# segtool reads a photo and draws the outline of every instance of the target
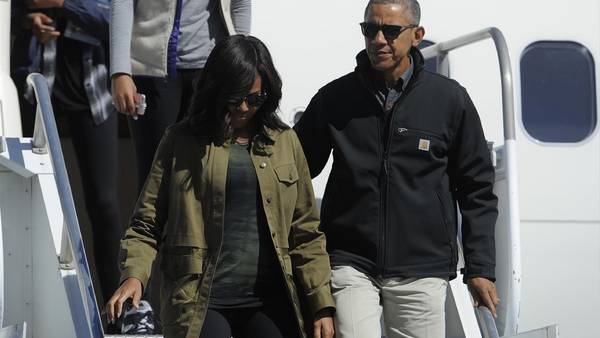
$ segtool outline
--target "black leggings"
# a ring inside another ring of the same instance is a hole
[[[118,198],[118,121],[117,112],[112,113],[108,120],[99,125],[94,125],[90,110],[70,111],[59,112],[64,114],[68,122],[81,176],[86,207],[90,220],[92,229],[94,253],[100,284],[105,303],[117,288],[120,276],[118,268],[118,258],[121,233],[120,218]]]
[[[272,306],[268,306],[249,308],[215,309],[209,308],[206,315],[200,338],[298,338],[298,327],[289,305],[280,307]]]
[[[144,115],[135,120],[129,117],[129,125],[135,148],[137,162],[138,184],[138,189],[141,190],[151,166],[155,152],[166,128],[170,125],[182,119],[188,112],[193,92],[194,81],[201,73],[202,69],[179,70],[176,75],[165,78],[134,76],[134,81],[138,91],[146,96],[147,107]]]

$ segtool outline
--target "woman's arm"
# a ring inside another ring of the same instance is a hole
[[[330,288],[331,271],[329,257],[326,251],[325,235],[318,228],[320,222],[316,202],[314,196],[310,174],[302,149],[295,132],[292,132],[292,144],[299,178],[297,185],[297,199],[291,227],[289,241],[290,247],[289,251],[295,275],[301,284],[303,295],[309,307],[310,312],[314,315],[321,310],[335,307]]]
[[[121,242],[120,262],[121,278],[119,288],[113,293],[106,306],[106,310],[109,322],[115,323],[116,318],[121,316],[124,302],[131,297],[136,308],[142,296],[143,290],[149,279],[153,262],[158,251],[162,230],[168,214],[168,190],[171,164],[173,155],[172,139],[168,128],[159,145],[148,177],[136,205],[130,224]]]
[[[231,13],[232,19],[236,33],[239,34],[249,35],[251,30],[251,0],[232,0],[231,5]]]
[[[112,0],[111,5],[110,28],[110,71],[111,77],[119,73],[131,75],[131,48],[132,30],[134,18],[134,9],[133,0]]]
[[[151,168],[133,213],[130,224],[121,242],[120,262],[121,276],[121,283],[129,278],[136,278],[145,286],[150,276],[152,263],[156,257],[164,225],[167,219],[171,166],[173,154],[173,138],[168,128],[159,145]]]
[[[134,18],[134,7],[133,0],[113,0],[111,4],[110,33],[110,58],[111,90],[115,107],[120,113],[127,114],[135,117],[136,109],[139,100],[136,86],[132,78],[131,61],[131,49],[132,29]]]

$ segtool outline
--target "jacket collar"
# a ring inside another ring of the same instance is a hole
[[[273,147],[275,143],[280,132],[269,128],[265,128],[269,139],[266,139],[257,134],[253,137],[251,148],[252,154],[260,156],[269,156],[273,154]],[[227,141],[224,145],[226,147],[230,146],[231,141]]]
[[[276,137],[278,133],[274,130],[266,128],[269,139],[265,139],[259,135],[256,135],[253,139],[252,146],[252,150],[253,154],[263,156],[270,156],[273,152],[273,146],[275,143]]]
[[[370,61],[367,54],[366,50],[362,50],[357,54],[356,59],[357,65],[355,71],[361,75],[366,79],[368,79],[372,87],[375,82],[374,80],[380,76],[379,72],[372,68]],[[411,80],[417,78],[420,73],[424,68],[425,64],[425,60],[422,54],[418,48],[412,47],[409,52],[413,62],[414,68]]]

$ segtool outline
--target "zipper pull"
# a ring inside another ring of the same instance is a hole
[[[388,162],[387,158],[388,157],[384,158],[383,163],[384,172],[387,177],[389,175],[388,168]]]
[[[398,128],[397,130],[400,134],[405,132],[409,130],[406,128]]]

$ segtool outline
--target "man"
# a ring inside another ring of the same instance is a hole
[[[296,127],[313,177],[320,174],[333,148],[334,161],[322,205],[321,226],[327,237],[327,246],[333,268],[332,289],[337,306],[336,333],[338,337],[382,337],[380,319],[383,314],[386,337],[443,337],[445,333],[444,305],[448,280],[456,277],[457,251],[457,232],[456,201],[462,213],[462,241],[465,257],[464,280],[472,291],[476,304],[486,305],[494,313],[499,300],[493,283],[495,262],[494,229],[497,216],[497,199],[493,193],[494,172],[478,114],[466,91],[457,82],[424,70],[424,59],[417,47],[426,32],[420,25],[420,8],[417,0],[370,0],[365,11],[365,21],[360,24],[367,48],[358,54],[356,70],[328,84],[316,94]]]

